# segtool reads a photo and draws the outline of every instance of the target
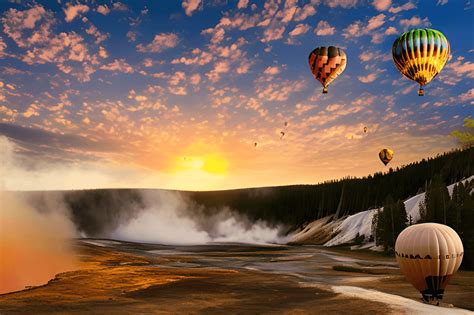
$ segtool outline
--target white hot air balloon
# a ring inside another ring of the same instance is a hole
[[[402,273],[406,276],[407,280],[421,293],[425,302],[431,303],[436,302],[438,305],[443,296],[444,291],[450,279],[458,269],[461,264],[464,252],[462,241],[456,232],[448,226],[435,223],[423,223],[410,226],[403,230],[399,235],[396,241],[395,248],[395,254]]]

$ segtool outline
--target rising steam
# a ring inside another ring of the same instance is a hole
[[[55,274],[74,269],[76,262],[68,240],[74,236],[74,227],[63,211],[64,207],[60,200],[53,198],[45,200],[46,207],[40,209],[30,206],[19,193],[4,191],[4,181],[18,172],[19,163],[14,154],[14,145],[5,138],[0,137],[0,147],[2,154],[1,158],[0,173],[2,179],[0,191],[0,294],[23,289],[27,286],[40,285],[53,278]]]
[[[67,239],[74,237],[74,229],[70,221],[58,211],[45,213],[41,213],[30,206],[14,193],[0,191],[1,208],[0,221],[0,294],[23,289],[27,286],[31,286],[43,284],[52,278],[58,273],[75,269],[76,261]]]
[[[232,212],[226,208],[211,214],[206,214],[198,207],[185,198],[178,192],[162,191],[142,191],[144,208],[132,218],[118,225],[114,231],[110,234],[110,238],[132,241],[166,244],[204,244],[210,242],[268,243],[284,243],[287,238],[280,235],[280,227],[272,227],[262,221],[251,222],[243,216]]]

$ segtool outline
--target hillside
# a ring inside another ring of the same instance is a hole
[[[294,244],[321,244],[328,247],[343,245],[354,245],[354,241],[357,236],[364,236],[364,240],[361,245],[356,245],[352,248],[369,248],[373,250],[379,250],[373,240],[372,221],[374,214],[380,209],[371,209],[335,220],[330,216],[313,221],[304,228],[293,235],[289,243]],[[420,219],[420,203],[424,201],[425,197],[425,193],[420,193],[404,201],[407,215],[412,217],[415,222]],[[454,187],[457,183],[447,186],[450,195],[452,195]],[[460,182],[464,182],[474,180],[474,175]]]

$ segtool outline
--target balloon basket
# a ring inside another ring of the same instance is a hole
[[[419,97],[420,96],[424,96],[425,92],[424,94],[424,89],[420,87],[419,91],[418,92]]]
[[[328,93],[328,89],[325,87],[324,87],[322,92],[323,94],[327,94]]]

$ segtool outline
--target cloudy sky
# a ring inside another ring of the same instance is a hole
[[[448,133],[461,127],[464,117],[472,116],[474,100],[473,4],[469,1],[320,0],[189,0],[121,1],[108,0],[46,1],[0,1],[0,136],[6,185],[10,189],[56,189],[114,187],[154,187],[200,190],[316,182],[347,176],[361,176],[388,169],[378,160],[378,151],[384,147],[394,149],[395,156],[390,166],[396,167],[455,148],[457,143]],[[444,33],[451,45],[451,57],[441,74],[426,87],[426,97],[417,96],[417,84],[402,77],[396,69],[391,58],[391,44],[405,30],[430,26]],[[346,70],[329,88],[329,94],[321,94],[322,87],[310,74],[307,58],[312,48],[331,45],[343,48],[349,58]]]

